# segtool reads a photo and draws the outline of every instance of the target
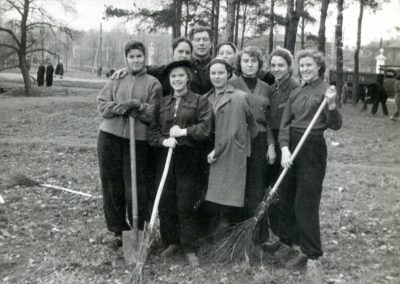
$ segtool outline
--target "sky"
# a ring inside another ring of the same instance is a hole
[[[132,9],[134,2],[141,7],[151,7],[153,1],[149,0],[75,0],[75,7],[77,12],[74,16],[66,14],[60,9],[56,8],[52,11],[55,17],[65,20],[71,27],[83,30],[98,29],[101,21],[104,30],[109,30],[117,26],[125,25],[121,19],[114,19],[106,21],[101,19],[104,15],[105,5],[113,5],[114,7]],[[387,0],[375,14],[368,9],[364,10],[364,14],[362,30],[362,45],[374,40],[380,41],[380,38],[387,40],[393,37],[400,36],[400,32],[396,32],[394,28],[396,26],[400,27],[400,0]],[[344,17],[344,46],[355,46],[359,8],[358,4],[352,4],[345,8]],[[336,4],[331,4],[328,13],[328,17],[326,25],[326,36],[329,41],[334,40],[334,32],[336,21]],[[305,30],[317,34],[318,28],[318,23],[314,27],[310,27]],[[318,20],[320,6],[311,12]],[[128,31],[134,32],[134,24],[126,25]]]

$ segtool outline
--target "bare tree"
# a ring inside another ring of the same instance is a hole
[[[274,33],[275,19],[274,15],[275,7],[275,0],[270,0],[270,22],[269,37],[269,41],[268,39],[269,45],[268,49],[269,53],[271,53],[273,49],[274,39],[273,41]]]
[[[325,26],[327,15],[328,8],[329,6],[330,0],[322,0],[321,3],[321,11],[319,27],[318,36],[318,50],[325,54],[325,47],[326,41],[325,30]]]
[[[343,83],[343,12],[344,0],[337,0],[337,21],[335,33],[336,41],[336,87],[338,95],[338,103],[339,107],[341,107]]]
[[[295,47],[296,43],[297,30],[300,17],[304,7],[304,0],[287,0],[287,11],[285,29],[284,47],[294,54]]]
[[[226,30],[225,41],[232,42],[233,42],[234,38],[235,17],[236,5],[236,0],[227,0],[227,17]]]
[[[213,51],[212,52],[214,56],[217,54],[218,38],[219,32],[218,34],[219,29],[219,25],[220,7],[220,1],[218,0],[212,0],[211,17],[211,23],[212,37],[213,45],[212,43],[213,49]]]

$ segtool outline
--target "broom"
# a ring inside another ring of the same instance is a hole
[[[80,195],[87,197],[92,197],[99,198],[102,196],[94,196],[90,194],[62,187],[44,183],[41,183],[33,179],[28,177],[21,173],[18,172],[13,174],[12,175],[10,179],[12,185],[33,186],[39,186],[47,188],[55,189],[64,191]]]
[[[224,263],[233,261],[234,260],[249,259],[249,255],[255,252],[254,241],[258,231],[257,225],[258,223],[267,211],[270,204],[274,202],[277,197],[277,190],[288,170],[288,168],[284,168],[275,184],[263,198],[262,202],[258,206],[254,214],[256,215],[227,229],[223,232],[227,237],[222,238],[208,248],[203,252],[211,261]],[[313,126],[327,103],[327,99],[325,97],[307,128],[291,156],[290,160],[291,164],[300,150]]]
[[[173,148],[169,148],[165,164],[163,173],[161,179],[157,192],[153,207],[150,222],[145,224],[143,234],[144,234],[143,241],[140,248],[139,253],[139,259],[136,265],[134,270],[130,276],[127,283],[130,284],[143,284],[143,269],[148,255],[148,251],[152,244],[154,240],[154,226],[156,215],[157,215],[158,207],[162,193],[167,176],[172,155]]]

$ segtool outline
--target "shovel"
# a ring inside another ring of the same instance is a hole
[[[135,122],[133,117],[129,117],[130,131],[130,150],[131,172],[132,210],[132,219],[131,230],[122,232],[122,244],[123,255],[125,260],[128,264],[132,264],[137,263],[140,258],[140,250],[143,240],[144,235],[143,231],[138,231],[138,213],[137,190],[136,167],[136,159],[135,136],[135,131],[134,122]]]

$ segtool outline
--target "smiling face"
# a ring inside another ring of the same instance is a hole
[[[299,70],[301,75],[304,80],[309,82],[313,81],[319,77],[318,74],[320,68],[312,57],[307,56],[305,57],[300,58],[299,63]]]
[[[188,74],[187,74],[185,69],[182,67],[176,67],[170,71],[169,77],[171,86],[175,92],[182,93],[187,91],[187,87],[189,80]]]
[[[244,53],[243,53],[240,60],[241,68],[242,72],[245,77],[251,77],[251,78],[255,77],[259,69],[259,62],[257,58],[249,55],[250,54]]]
[[[201,31],[203,32],[198,32],[193,35],[192,43],[193,45],[193,55],[200,59],[203,58],[210,56],[211,44],[211,40],[209,35],[207,31]]]
[[[173,51],[173,61],[190,60],[192,51],[190,46],[187,42],[181,41]]]
[[[210,78],[211,82],[216,89],[220,89],[224,88],[227,84],[228,80],[228,72],[225,65],[221,63],[216,63],[210,66]]]
[[[127,60],[128,67],[134,72],[136,73],[139,72],[144,69],[145,63],[145,58],[144,54],[141,50],[137,49],[131,49],[127,54],[126,58]]]
[[[270,67],[271,71],[273,74],[276,80],[280,80],[287,77],[288,76],[290,71],[289,66],[287,62],[283,57],[279,56],[274,56],[271,58]]]
[[[235,51],[230,45],[226,44],[220,47],[218,51],[218,56],[223,58],[232,66],[234,62],[235,56],[236,55]]]

